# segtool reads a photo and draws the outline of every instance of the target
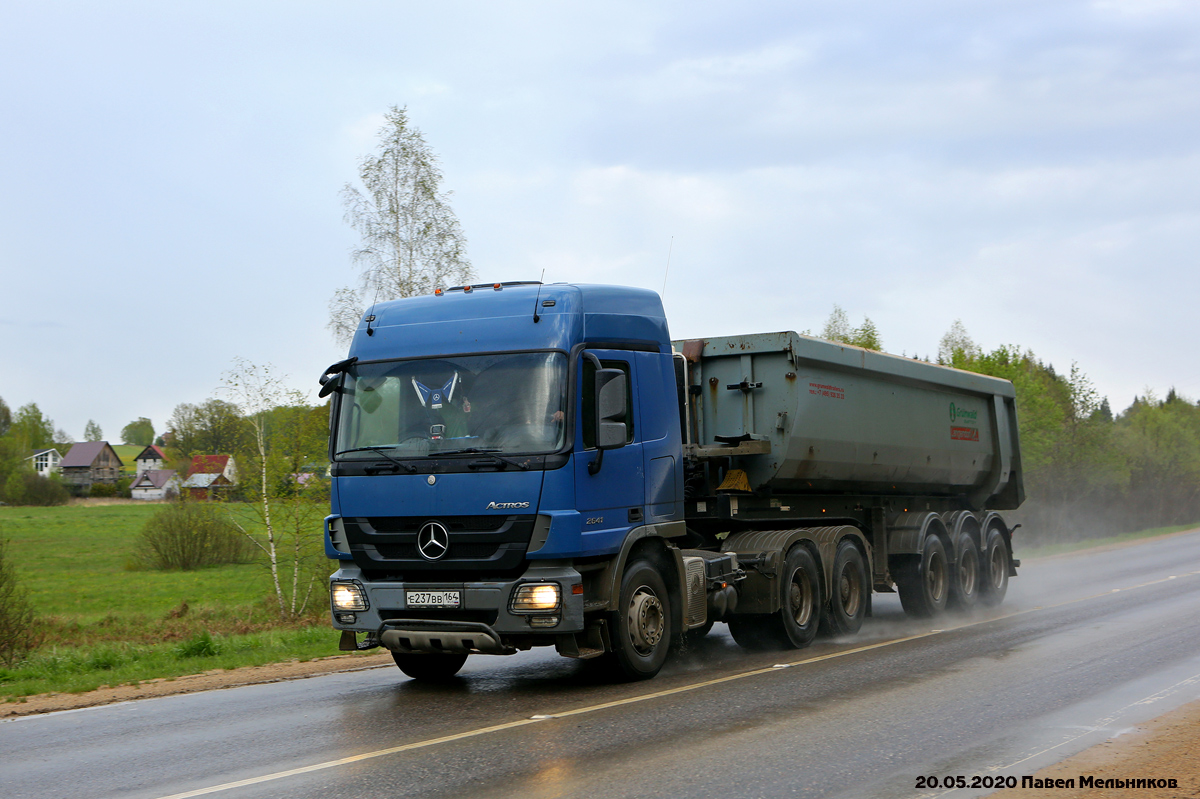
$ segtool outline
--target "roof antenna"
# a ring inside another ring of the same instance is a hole
[[[669,266],[673,249],[673,241],[674,237],[672,235],[670,242],[667,262],[665,271],[664,272],[664,281],[661,295],[665,300],[665,294],[667,283],[667,276],[669,272]]]
[[[540,297],[540,289],[542,285],[542,281],[544,280],[545,269],[543,268],[539,282],[539,287],[537,291],[537,295],[535,297],[535,304],[533,318],[534,323],[538,323],[540,319],[538,312]]]

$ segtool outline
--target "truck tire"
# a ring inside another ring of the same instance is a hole
[[[982,565],[981,600],[986,606],[998,606],[1003,600],[1007,591],[1011,558],[1007,541],[998,528],[992,527],[988,532]]]
[[[664,581],[657,567],[648,560],[638,559],[627,565],[622,581],[618,607],[612,626],[614,633],[610,658],[624,677],[630,680],[639,680],[653,678],[665,663],[672,640],[670,602]]]
[[[802,648],[810,644],[815,637],[819,627],[822,608],[820,574],[815,558],[805,546],[797,545],[790,550],[781,568],[781,609],[775,614],[735,615],[728,620],[731,635],[741,647],[753,650],[794,648]]]
[[[967,611],[974,607],[979,600],[981,585],[979,552],[974,540],[970,535],[964,533],[959,537],[955,550],[955,566],[951,583],[950,600],[951,605],[960,610]]]
[[[425,682],[444,682],[454,677],[467,661],[468,654],[440,653],[420,654],[392,652],[392,656],[396,664],[403,673],[413,679]]]
[[[905,558],[899,565],[895,577],[902,606],[907,615],[914,618],[931,618],[943,612],[947,604],[950,580],[949,567],[943,543],[937,535],[930,534],[926,537],[921,556],[917,558]]]
[[[831,593],[829,605],[822,619],[822,626],[825,633],[831,636],[844,636],[856,634],[861,627],[866,613],[868,587],[865,562],[861,552],[851,541],[844,540],[839,545],[834,559],[830,589]]]

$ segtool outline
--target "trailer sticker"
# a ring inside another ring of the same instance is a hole
[[[979,441],[979,430],[974,428],[951,426],[951,437],[953,440],[974,441]]]
[[[979,441],[978,418],[978,409],[969,410],[950,402],[949,409],[951,424],[950,432],[952,440],[969,441]]]
[[[975,425],[978,421],[978,410],[968,410],[958,406],[952,401],[949,406],[950,414],[950,418],[952,422],[957,422],[961,424]]]
[[[845,392],[843,388],[831,385],[809,382],[809,394],[814,395],[828,397],[841,400],[845,400]]]

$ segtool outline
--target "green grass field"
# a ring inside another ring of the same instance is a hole
[[[162,505],[123,503],[107,505],[76,504],[49,508],[0,507],[0,536],[8,541],[8,555],[39,618],[39,628],[45,635],[42,646],[23,664],[0,671],[0,696],[12,697],[51,691],[83,691],[95,687],[225,668],[338,654],[337,635],[328,625],[324,559],[318,558],[309,612],[299,619],[282,622],[266,562],[217,566],[186,572],[149,570],[138,564],[136,539],[145,523]],[[321,509],[315,510],[312,541],[319,541]],[[229,508],[246,520],[245,506]]]
[[[262,576],[263,566],[255,564],[232,565],[189,572],[128,571],[134,560],[136,536],[160,505],[132,503],[96,506],[76,505],[42,508],[0,507],[0,534],[10,541],[9,553],[40,616],[57,616],[87,625],[109,617],[162,617],[185,602],[194,609],[209,606],[232,607],[255,604],[265,597],[271,588]]]

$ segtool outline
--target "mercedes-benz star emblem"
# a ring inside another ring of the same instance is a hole
[[[449,545],[449,536],[447,528],[438,522],[429,522],[421,527],[417,537],[417,547],[420,554],[427,560],[433,561],[441,558],[447,553]]]

